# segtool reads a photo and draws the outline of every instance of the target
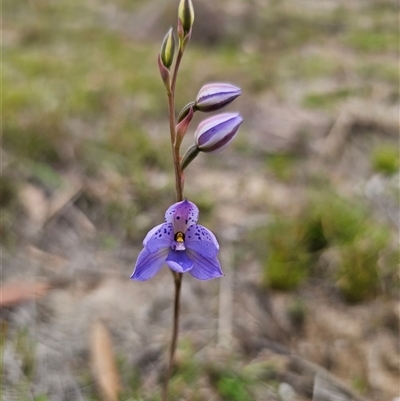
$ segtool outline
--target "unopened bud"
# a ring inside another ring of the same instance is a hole
[[[193,5],[191,0],[181,0],[179,4],[178,11],[178,17],[181,22],[182,27],[184,35],[183,36],[187,36],[190,32],[193,25],[194,19],[194,10]]]
[[[237,113],[224,113],[208,118],[200,123],[195,133],[195,143],[200,151],[208,153],[218,153],[225,149],[234,138],[238,131],[244,119]]]
[[[163,64],[165,68],[169,69],[173,62],[174,57],[175,45],[175,39],[174,35],[173,30],[171,27],[170,29],[164,38],[161,48],[160,52],[160,56]]]
[[[230,103],[239,96],[241,95],[241,89],[233,85],[226,83],[212,83],[203,86],[200,90],[196,98],[195,104],[195,108],[200,111],[205,112],[217,111]]]

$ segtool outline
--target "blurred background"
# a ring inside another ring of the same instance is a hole
[[[187,170],[185,194],[200,207],[200,223],[213,230],[220,242],[224,278],[203,283],[185,275],[183,285],[181,326],[176,370],[171,382],[171,400],[210,401],[395,400],[399,395],[399,138],[399,8],[395,0],[220,0],[194,1],[195,19],[192,41],[185,54],[177,86],[177,109],[192,101],[203,84],[216,81],[229,82],[241,87],[243,94],[227,109],[241,112],[245,120],[232,146],[219,156],[200,155]],[[2,294],[1,301],[2,396],[4,401],[118,400],[159,400],[172,322],[173,281],[167,267],[145,284],[128,280],[147,230],[162,222],[164,212],[175,198],[164,87],[158,76],[156,60],[163,37],[170,26],[176,26],[178,0],[7,0],[3,1],[1,199]],[[191,145],[195,127],[204,116],[196,115],[182,149]]]

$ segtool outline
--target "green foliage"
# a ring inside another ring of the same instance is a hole
[[[320,220],[323,232],[329,246],[336,247],[339,253],[339,263],[335,275],[339,289],[348,301],[355,302],[361,301],[377,293],[379,281],[378,260],[381,252],[389,245],[390,232],[387,227],[374,221],[362,205],[349,201],[330,193],[324,202],[320,201],[313,207],[316,214]]]
[[[44,187],[54,189],[59,188],[63,183],[63,179],[56,169],[50,166],[45,163],[40,162],[36,162],[33,160],[29,160],[24,164],[27,174],[36,181],[40,182]]]
[[[279,370],[278,366],[276,365],[276,361],[267,360],[267,361],[258,362],[254,362],[247,365],[242,368],[241,373],[247,382],[251,383],[255,383],[259,381],[263,382],[270,382],[276,378],[278,374]]]
[[[359,63],[356,68],[356,72],[365,79],[370,80],[380,80],[388,82],[390,84],[398,86],[400,77],[397,63],[391,63],[386,60],[382,61],[366,62],[364,61]]]
[[[182,377],[186,384],[189,384],[197,381],[200,366],[199,365],[195,358],[195,353],[191,339],[188,337],[183,337],[179,342],[179,349],[181,357],[177,372],[177,376]]]
[[[338,287],[348,301],[355,302],[361,301],[377,293],[379,280],[383,274],[378,269],[378,260],[382,252],[389,246],[390,230],[383,224],[375,222],[368,212],[361,204],[343,199],[333,192],[327,189],[323,193],[311,194],[307,205],[298,216],[290,217],[279,215],[267,226],[257,230],[251,235],[251,243],[257,244],[253,248],[263,264],[263,284],[273,288],[283,290],[290,290],[295,288],[303,282],[313,271],[320,252],[328,248],[334,248],[339,256],[339,264],[330,279],[337,282]],[[393,277],[393,271],[385,269],[388,275]],[[389,260],[386,264],[393,263]]]
[[[12,206],[17,200],[17,194],[14,182],[6,175],[1,174],[0,177],[0,207],[1,209],[6,208]]]
[[[273,172],[276,178],[282,181],[288,181],[294,176],[295,170],[295,156],[288,154],[273,154],[267,156],[266,163],[267,167]]]
[[[370,53],[377,53],[393,51],[398,52],[399,43],[398,34],[398,6],[393,2],[383,1],[372,2],[363,9],[362,12],[355,15],[352,23],[349,27],[347,34],[343,36],[344,43],[361,52]]]
[[[281,79],[296,79],[313,80],[317,77],[322,77],[335,74],[340,71],[341,65],[340,61],[331,55],[319,54],[298,54],[298,51],[294,51],[281,57],[278,67],[278,73]]]
[[[259,32],[265,40],[265,45],[269,48],[277,47],[281,50],[286,50],[303,45],[311,41],[319,41],[328,36],[332,36],[339,32],[343,29],[345,21],[344,15],[340,11],[336,13],[328,14],[313,15],[305,13],[282,6],[281,2],[276,2],[275,6],[267,8],[262,18],[264,23],[257,27]]]
[[[378,265],[378,261],[380,253],[385,243],[385,238],[376,238],[370,237],[365,239],[361,239],[342,247],[340,251],[341,260],[339,268],[337,272],[338,282],[338,286],[348,302],[358,302],[375,295],[378,289],[379,280]]]
[[[287,308],[287,314],[292,325],[297,331],[301,330],[303,328],[307,313],[306,307],[304,303],[301,299],[294,299],[294,300],[290,302]]]
[[[266,241],[269,250],[265,261],[264,270],[264,283],[272,288],[282,290],[290,290],[296,288],[307,276],[310,269],[311,259],[306,247],[300,228],[297,221],[284,218],[279,218],[267,227],[266,234]]]
[[[305,96],[303,100],[303,106],[310,108],[331,108],[339,102],[344,100],[351,96],[359,96],[364,94],[360,90],[353,88],[348,88],[344,87],[331,92],[323,93],[310,93]]]
[[[48,399],[46,395],[38,395],[40,396],[36,396],[34,399],[34,401],[48,401]]]
[[[335,245],[342,245],[353,241],[360,233],[364,231],[369,220],[367,212],[362,204],[358,204],[347,200],[330,191],[326,191],[322,196],[316,195],[310,201],[309,206],[310,210],[309,215],[311,215],[315,221],[319,222],[321,230],[328,244]]]
[[[329,244],[323,229],[321,220],[315,212],[316,210],[314,206],[310,206],[298,217],[276,216],[273,222],[266,227],[253,233],[252,242],[260,243],[260,247],[257,252],[264,264],[264,284],[272,288],[283,290],[291,290],[299,286],[309,275],[312,271],[314,264],[319,252]]]
[[[23,373],[29,380],[33,378],[34,371],[35,367],[35,349],[36,345],[34,341],[31,337],[28,329],[23,328],[18,330],[15,337],[14,341],[14,345],[16,353],[21,362],[21,369]]]
[[[346,43],[351,46],[358,50],[365,52],[373,52],[394,51],[398,50],[399,41],[398,37],[398,33],[395,31],[384,31],[386,30],[378,31],[359,30],[349,34],[347,38]]]
[[[238,377],[222,377],[218,382],[217,387],[218,392],[222,396],[224,400],[231,401],[250,401],[253,399],[247,390],[245,383]]]
[[[13,14],[14,28],[21,31],[21,44],[5,47],[4,82],[3,89],[4,111],[3,144],[5,151],[25,164],[33,163],[62,168],[67,163],[73,162],[82,165],[85,172],[94,173],[108,163],[114,164],[130,175],[133,169],[164,166],[170,161],[163,155],[163,147],[141,128],[145,118],[164,114],[163,88],[158,79],[156,68],[149,68],[157,51],[150,44],[142,45],[127,40],[116,32],[105,29],[96,17],[96,12],[84,3],[59,2],[55,4],[41,4],[33,20],[24,7],[14,8],[8,5],[6,11]],[[75,130],[76,122],[87,124],[87,128]],[[54,53],[53,43],[64,50]],[[66,154],[77,158],[65,158]],[[70,24],[76,27],[71,31]]]
[[[228,364],[227,362],[223,365],[209,365],[207,368],[210,379],[221,398],[228,401],[249,401],[253,399],[252,395],[250,391],[250,386],[253,382],[255,378],[250,378],[251,375],[255,376],[253,368],[246,372],[246,375],[241,373],[237,373],[237,369],[233,368],[235,361],[231,359]]]
[[[110,136],[106,144],[108,151],[113,152],[126,160],[128,164],[126,167],[131,171],[135,168],[152,167],[157,167],[161,169],[166,170],[171,161],[166,155],[169,149],[166,142],[163,144],[158,143],[157,146],[152,140],[148,133],[139,130],[132,125],[128,125],[127,127],[123,127],[117,132]]]
[[[17,195],[17,186],[15,181],[8,170],[5,169],[0,176],[0,243],[10,247],[15,243],[15,236],[12,229],[15,221],[15,215],[19,207],[19,201]]]
[[[284,290],[290,290],[296,288],[307,276],[309,272],[309,266],[310,256],[306,249],[299,226],[295,220],[282,216],[278,216],[273,222],[264,227],[253,232],[250,238],[250,242],[264,265],[263,270],[264,274],[263,281],[264,285],[277,289]]]
[[[398,273],[400,269],[400,254],[397,243],[398,237],[397,237],[395,245],[387,248],[382,252],[381,257],[380,263],[381,267],[380,274],[381,283],[385,292],[386,293],[395,297],[399,294],[400,288],[400,276]]]
[[[365,378],[361,376],[354,376],[352,379],[352,387],[358,392],[362,394],[366,392],[368,388],[368,380]]]
[[[15,156],[24,160],[32,160],[52,165],[58,164],[61,160],[60,154],[57,145],[65,137],[59,120],[51,118],[52,117],[43,115],[25,126],[9,123],[4,124],[3,139],[3,145],[6,150],[12,152]]]
[[[110,235],[103,235],[101,239],[101,245],[103,249],[108,250],[112,250],[116,248],[118,244],[118,241],[114,236]]]
[[[375,171],[380,172],[384,174],[389,175],[399,172],[400,163],[399,150],[397,145],[384,144],[376,147],[373,151],[371,155],[371,162],[373,167]]]
[[[139,370],[135,367],[129,366],[125,358],[121,357],[117,358],[117,362],[118,370],[121,374],[122,384],[122,390],[120,395],[119,393],[119,400],[128,400],[130,399],[135,400],[141,400],[140,395],[140,390],[142,383],[142,378]]]
[[[179,361],[176,367],[177,368],[170,382],[170,395],[171,400],[189,399],[195,401],[200,401],[203,399],[200,394],[201,382],[203,371],[195,355],[195,351],[191,339],[188,337],[183,337],[179,342],[178,347],[179,357]]]
[[[327,247],[328,243],[324,230],[321,219],[317,216],[312,215],[310,211],[310,215],[305,216],[303,228],[303,240],[305,244],[306,248],[308,252],[317,252]]]

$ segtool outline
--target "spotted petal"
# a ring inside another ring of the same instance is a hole
[[[137,260],[133,274],[131,276],[132,279],[139,281],[145,281],[151,278],[161,269],[164,264],[170,248],[163,248],[154,253],[150,253],[144,248],[140,253]]]
[[[170,251],[166,260],[167,265],[173,270],[177,272],[182,273],[189,271],[192,267],[193,266],[193,262],[187,255],[185,251],[180,251],[170,250]]]
[[[149,253],[153,253],[157,251],[162,248],[170,247],[174,239],[173,227],[171,223],[164,223],[155,227],[151,230],[149,232],[144,239],[143,244]]]
[[[149,231],[143,241],[143,246],[146,246],[147,243],[158,230],[164,223],[161,224],[156,226]]]
[[[193,225],[188,228],[185,234],[185,244],[186,248],[190,249],[196,252],[200,255],[207,258],[214,258],[218,255],[219,246],[218,242],[215,236],[211,231],[204,227],[200,225]]]
[[[222,270],[221,269],[220,264],[217,258],[207,258],[191,250],[186,250],[189,257],[194,263],[192,269],[189,271],[192,276],[200,280],[207,280],[223,276]]]
[[[168,208],[165,214],[165,219],[166,223],[173,223],[174,233],[180,232],[185,233],[188,227],[192,225],[197,223],[199,211],[196,205],[188,200],[184,200],[175,204]]]

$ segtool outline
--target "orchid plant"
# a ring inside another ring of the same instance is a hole
[[[195,112],[215,112],[229,104],[241,94],[240,88],[228,83],[211,83],[203,86],[193,102],[188,103],[176,117],[175,105],[176,83],[180,64],[191,37],[194,18],[194,8],[191,0],[179,0],[177,33],[178,41],[178,50],[175,58],[176,39],[172,27],[167,33],[163,41],[158,59],[160,75],[165,87],[168,101],[168,110],[171,145],[175,178],[176,202],[166,210],[164,222],[150,230],[143,241],[143,248],[138,256],[131,279],[142,281],[150,279],[166,264],[170,269],[174,278],[175,290],[173,326],[168,368],[163,389],[163,401],[168,400],[168,388],[173,366],[178,336],[181,288],[183,273],[189,272],[196,279],[207,280],[223,276],[218,256],[219,244],[214,234],[206,228],[198,224],[199,210],[195,204],[184,198],[184,177],[183,172],[201,152],[214,154],[220,152],[230,144],[236,135],[244,119],[237,113],[226,113],[218,114],[206,119],[199,124],[194,135],[194,144],[181,156],[181,145]]]

